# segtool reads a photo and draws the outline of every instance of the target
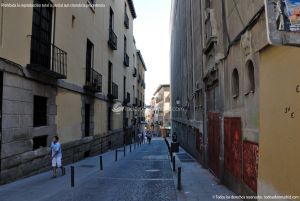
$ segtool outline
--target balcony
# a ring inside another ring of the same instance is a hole
[[[109,33],[109,38],[108,43],[109,47],[113,50],[117,50],[117,37],[112,28],[111,30],[110,28]]]
[[[124,24],[126,29],[129,29],[129,18],[127,13],[125,13],[124,18]]]
[[[142,82],[141,81],[141,75],[139,75],[138,79],[138,83]]]
[[[42,73],[48,76],[52,77],[56,79],[66,79],[67,77],[67,53],[63,50],[57,47],[53,44],[46,42],[44,42],[38,39],[31,36],[30,62],[31,63],[27,65],[28,69],[37,72]]]
[[[85,89],[96,93],[97,92],[102,92],[102,75],[93,69],[92,70],[91,68],[90,73],[87,74],[87,77],[86,82],[84,87]]]
[[[129,67],[129,57],[127,53],[124,53],[124,65],[127,67]]]
[[[133,77],[137,77],[137,70],[138,69],[134,68],[133,75]]]

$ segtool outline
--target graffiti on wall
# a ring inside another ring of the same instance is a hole
[[[209,117],[208,128],[208,141],[209,161],[209,167],[212,172],[218,177],[219,177],[219,165],[220,145],[220,116],[218,113],[214,113],[210,112],[208,116]]]
[[[255,192],[257,192],[257,186],[258,168],[258,153],[259,149],[258,144],[247,141],[244,141],[243,144],[243,181]]]
[[[241,173],[242,147],[242,143],[241,122],[241,118],[235,117],[225,117],[224,120],[224,166],[226,170],[228,170],[231,174],[237,178],[241,178]]]

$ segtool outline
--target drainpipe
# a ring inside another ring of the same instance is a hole
[[[2,163],[2,104],[3,100],[2,102],[3,98],[3,72],[0,72],[0,182],[1,180],[2,175],[1,171],[2,167],[1,169]]]
[[[207,135],[208,131],[207,127],[208,123],[206,112],[207,111],[206,96],[205,83],[203,82],[204,70],[205,64],[204,60],[204,56],[202,56],[202,66],[201,70],[202,78],[202,85],[203,99],[202,97],[203,105],[203,137],[204,149],[203,164],[206,169],[208,166],[208,139]],[[204,28],[203,15],[201,15],[201,34],[202,38],[201,47],[202,48],[205,41],[204,38],[204,31],[203,33]],[[200,4],[200,10],[202,14],[202,8],[204,8],[203,4],[202,6],[203,1],[201,1]]]

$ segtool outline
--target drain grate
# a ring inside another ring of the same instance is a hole
[[[78,167],[87,168],[94,168],[96,166],[94,165],[81,165]]]
[[[187,154],[185,153],[178,153],[177,156],[181,162],[194,162],[195,160]]]

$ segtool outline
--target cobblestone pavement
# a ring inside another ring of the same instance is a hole
[[[168,157],[167,147],[162,139],[156,139],[150,144],[145,144],[137,148],[129,153],[129,147],[127,147],[126,157],[123,156],[123,152],[118,152],[119,160],[115,163],[115,152],[110,152],[103,155],[104,171],[99,172],[99,158],[95,157],[89,158],[73,165],[75,166],[75,188],[70,188],[70,171],[66,171],[68,175],[54,179],[49,179],[50,175],[49,172],[28,178],[0,187],[0,200],[3,201],[56,201],[176,201],[177,198],[175,185],[173,179],[173,175]]]

